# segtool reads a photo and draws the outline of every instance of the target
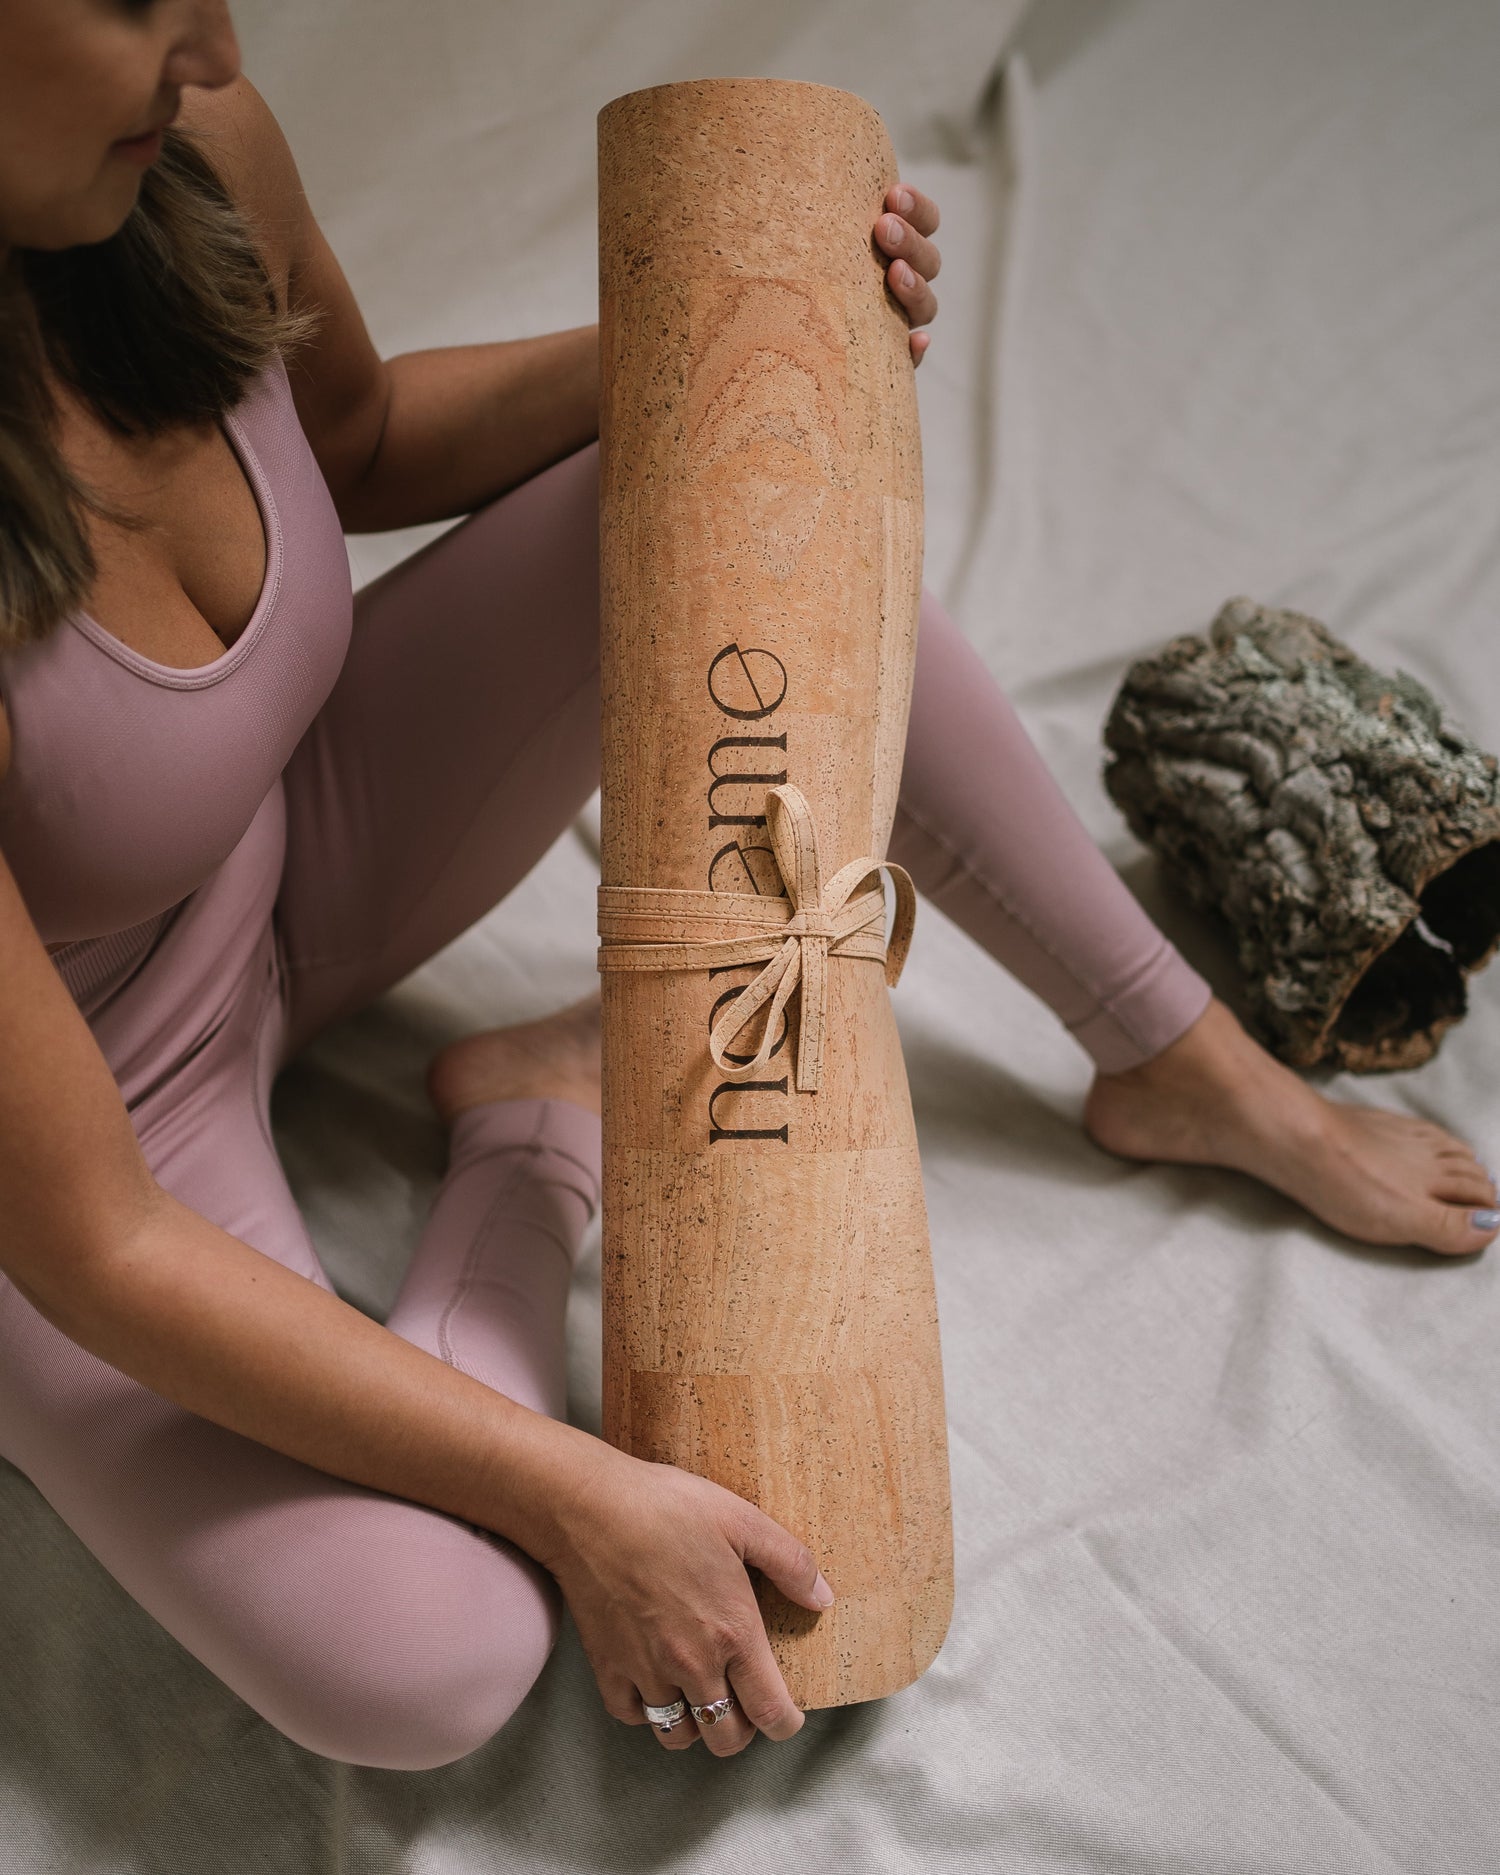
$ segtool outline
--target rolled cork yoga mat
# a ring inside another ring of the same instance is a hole
[[[909,882],[901,884],[889,958],[880,877],[901,774],[922,573],[921,459],[907,316],[889,292],[870,232],[899,171],[878,113],[853,94],[800,82],[714,80],[659,86],[616,99],[599,114],[603,752],[600,924],[604,1036],[604,1436],[618,1447],[707,1476],[755,1503],[810,1545],[838,1599],[817,1616],[756,1577],[762,1615],[791,1694],[804,1709],[878,1698],[912,1682],[934,1658],[950,1620],[953,1589],[948,1459],[934,1282],[910,1096],[888,993],[910,930]]]

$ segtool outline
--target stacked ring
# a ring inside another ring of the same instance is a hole
[[[661,1732],[666,1733],[685,1720],[688,1708],[686,1700],[679,1698],[667,1705],[657,1706],[642,1700],[643,1709],[649,1722]]]
[[[700,1726],[710,1726],[718,1723],[735,1708],[735,1696],[731,1693],[702,1705],[693,1705],[691,1709],[694,1717]]]

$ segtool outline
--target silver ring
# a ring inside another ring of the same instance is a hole
[[[642,1700],[643,1710],[648,1721],[661,1732],[668,1732],[685,1720],[688,1708],[686,1700],[681,1697],[667,1705],[656,1706]]]
[[[735,1708],[734,1694],[730,1693],[703,1705],[692,1705],[691,1710],[696,1721],[702,1726],[711,1726],[721,1721]]]

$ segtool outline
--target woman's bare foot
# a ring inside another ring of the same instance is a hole
[[[1096,1076],[1085,1105],[1084,1128],[1096,1144],[1123,1157],[1221,1165],[1249,1173],[1296,1200],[1333,1228],[1371,1244],[1418,1246],[1450,1255],[1483,1249],[1500,1228],[1496,1186],[1467,1144],[1432,1124],[1372,1107],[1328,1100],[1259,1046],[1216,998],[1191,1029],[1163,1052],[1138,1068]]]
[[[427,1093],[442,1120],[449,1125],[462,1110],[485,1102],[525,1098],[566,1100],[600,1114],[600,1003],[598,991],[539,1021],[467,1035],[444,1047],[430,1061],[426,1079]]]

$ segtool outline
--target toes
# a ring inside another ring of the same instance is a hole
[[[1483,1208],[1495,1205],[1496,1195],[1494,1184],[1476,1163],[1453,1160],[1440,1160],[1434,1172],[1431,1184],[1431,1195],[1450,1204],[1466,1204]]]
[[[1495,1207],[1499,1195],[1493,1176],[1466,1142],[1456,1140],[1450,1134],[1437,1150],[1431,1195],[1453,1204],[1467,1204],[1483,1208]]]
[[[1424,1208],[1427,1229],[1414,1233],[1413,1242],[1445,1255],[1470,1255],[1484,1249],[1500,1230],[1500,1209],[1436,1203]]]
[[[1438,1157],[1447,1160],[1453,1160],[1468,1166],[1479,1166],[1480,1162],[1474,1150],[1465,1143],[1455,1141],[1450,1138],[1437,1148]]]
[[[1476,1174],[1494,1190],[1494,1174],[1477,1153],[1466,1151],[1451,1151],[1451,1153],[1438,1153],[1438,1157],[1450,1170],[1455,1166],[1463,1166],[1465,1172]]]

